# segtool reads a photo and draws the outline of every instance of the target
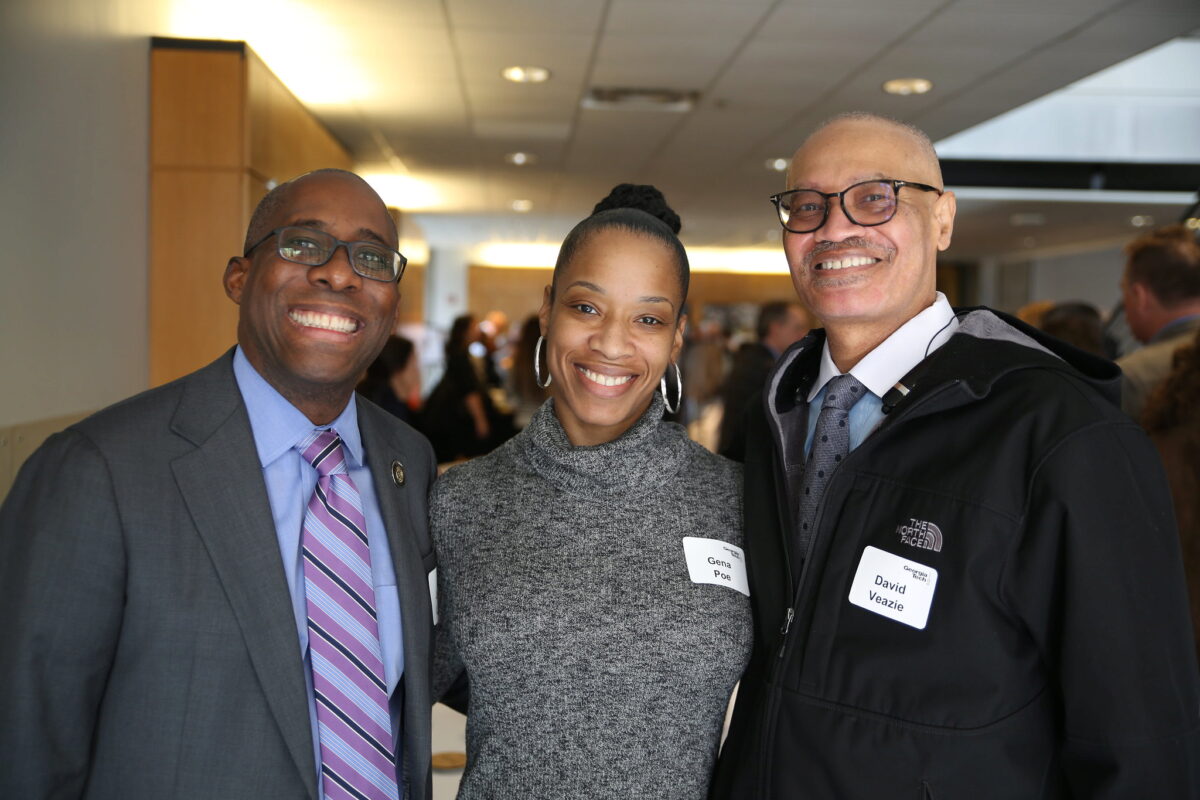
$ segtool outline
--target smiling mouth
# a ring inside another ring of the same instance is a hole
[[[623,385],[634,379],[635,375],[614,376],[604,375],[600,373],[594,372],[580,365],[576,365],[576,369],[585,377],[601,386],[610,387]]]
[[[853,256],[840,259],[832,259],[816,262],[813,268],[820,271],[832,271],[870,265],[880,262],[881,259],[864,256]]]
[[[320,312],[301,310],[291,310],[288,315],[291,320],[303,326],[343,333],[354,333],[360,325],[356,320],[346,317]]]

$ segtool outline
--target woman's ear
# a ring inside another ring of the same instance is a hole
[[[681,314],[674,333],[674,338],[671,351],[671,361],[677,361],[680,355],[683,346],[687,320],[687,314]]]
[[[538,313],[540,335],[545,336],[548,330],[549,321],[552,307],[553,299],[552,295],[553,289],[552,285],[548,285],[544,288],[543,297],[543,301]]]

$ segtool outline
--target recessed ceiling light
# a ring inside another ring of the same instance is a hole
[[[885,81],[882,85],[883,91],[890,94],[903,96],[924,94],[930,91],[933,86],[932,82],[923,78],[901,78]]]
[[[550,71],[544,67],[515,65],[504,68],[501,72],[502,76],[509,81],[517,83],[539,83],[547,81],[550,76]]]
[[[1187,229],[1192,230],[1200,230],[1200,218],[1194,217],[1190,217],[1184,223]]]
[[[1147,215],[1134,215],[1130,220],[1131,225],[1135,227],[1146,227],[1154,225],[1154,217]]]
[[[789,162],[787,158],[771,158],[766,160],[765,165],[767,169],[779,172],[783,172],[788,168]]]
[[[537,159],[535,154],[519,151],[506,154],[504,158],[507,163],[519,166],[529,165],[535,163]]]
[[[517,199],[512,201],[511,206],[512,210],[519,213],[526,213],[532,210],[533,206],[533,201],[526,199]]]

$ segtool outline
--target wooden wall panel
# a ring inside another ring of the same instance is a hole
[[[254,54],[239,43],[154,39],[151,54],[151,215],[149,328],[151,385],[159,385],[203,366],[236,342],[237,306],[226,297],[220,280],[229,257],[241,254],[249,216],[271,180],[280,181],[323,166],[351,167],[348,152],[288,91]]]
[[[245,160],[243,56],[240,52],[227,50],[172,49],[154,48],[151,52],[151,166],[171,166],[240,168]]]
[[[426,271],[426,265],[409,263],[406,268],[400,283],[401,300],[398,322],[403,325],[410,324],[420,324],[424,322],[424,302]]]
[[[518,328],[528,315],[537,313],[541,305],[544,287],[549,285],[553,273],[552,269],[502,268],[471,266],[468,271],[468,288],[467,307],[473,313],[481,315],[491,310],[500,310],[506,314],[514,328]]]
[[[249,168],[262,178],[281,182],[303,172],[325,167],[352,169],[353,163],[345,149],[315,117],[311,115],[252,51],[246,51],[247,108],[249,135]]]
[[[236,341],[237,306],[223,293],[222,276],[228,258],[241,253],[245,223],[243,174],[236,170],[172,170],[154,170],[151,181],[151,262],[154,266],[149,280],[151,348],[150,378],[153,385],[164,383],[208,363]]]

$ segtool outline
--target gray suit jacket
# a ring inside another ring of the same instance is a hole
[[[196,373],[117,404],[51,438],[27,461],[0,513],[0,798],[316,798],[316,777],[303,667],[289,595],[257,453],[228,354]],[[403,703],[403,763],[408,797],[429,798],[431,613],[428,573],[436,564],[427,529],[427,494],[436,466],[427,440],[360,397],[359,425],[395,564],[402,615],[405,670],[392,704]],[[392,481],[392,460],[401,461],[407,473],[403,487]]]

